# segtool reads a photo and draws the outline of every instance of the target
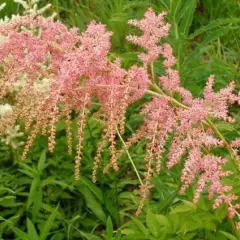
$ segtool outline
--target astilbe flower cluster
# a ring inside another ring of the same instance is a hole
[[[69,153],[72,153],[72,136],[71,124],[76,121],[78,142],[76,147],[75,168],[75,178],[79,179],[85,127],[87,118],[90,113],[89,109],[93,102],[97,99],[101,105],[99,113],[102,117],[105,126],[94,161],[92,181],[96,182],[99,165],[105,146],[109,146],[110,160],[104,169],[105,173],[112,167],[116,172],[119,168],[118,160],[122,153],[133,144],[138,142],[142,138],[146,139],[146,171],[144,175],[144,184],[140,186],[141,200],[137,213],[141,213],[151,187],[151,179],[155,171],[159,173],[161,169],[162,155],[165,150],[165,144],[173,139],[168,154],[167,168],[171,168],[180,162],[182,158],[186,158],[181,178],[182,186],[180,193],[184,193],[189,186],[196,183],[194,202],[197,202],[204,189],[208,190],[209,198],[214,199],[214,209],[225,203],[229,208],[229,218],[239,216],[238,211],[237,197],[233,192],[231,186],[227,186],[222,183],[222,178],[229,176],[232,172],[224,170],[223,165],[229,161],[221,156],[216,156],[211,153],[211,148],[224,147],[229,150],[234,161],[238,164],[238,149],[240,145],[238,138],[229,145],[210,120],[214,118],[230,122],[235,120],[229,116],[228,109],[229,104],[240,104],[240,94],[234,94],[234,83],[216,93],[213,91],[214,75],[210,76],[206,85],[203,98],[194,98],[188,90],[180,86],[180,79],[179,72],[175,69],[176,59],[173,55],[171,45],[167,43],[159,45],[159,41],[168,36],[171,24],[166,24],[164,20],[166,12],[156,15],[150,8],[141,20],[132,20],[128,22],[142,31],[142,36],[128,36],[127,40],[143,48],[144,52],[139,55],[144,67],[134,65],[127,70],[121,67],[121,60],[110,61],[108,57],[111,45],[110,40],[112,33],[107,31],[105,25],[93,22],[88,25],[86,31],[81,33],[75,28],[69,29],[59,21],[54,21],[52,17],[46,18],[36,12],[28,11],[25,16],[16,16],[10,20],[0,25],[0,36],[5,40],[0,43],[0,96],[3,107],[7,103],[11,104],[11,111],[7,114],[1,115],[0,128],[0,134],[6,134],[6,129],[14,128],[20,119],[24,122],[25,130],[29,133],[23,154],[24,158],[32,145],[36,136],[41,134],[49,136],[49,151],[54,151],[56,132],[56,124],[61,118],[65,118]],[[142,108],[141,113],[144,117],[144,124],[127,140],[123,149],[117,149],[118,134],[124,134],[125,114],[128,106],[142,97],[146,93],[152,94],[152,99]],[[149,67],[153,71],[153,63],[159,58],[163,59],[162,63],[166,73],[158,78],[154,77],[154,71],[149,72]],[[182,103],[172,97],[177,95],[182,99]],[[72,112],[76,115],[76,119],[72,119]],[[240,167],[236,164],[238,172]]]

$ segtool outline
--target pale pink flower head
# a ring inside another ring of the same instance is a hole
[[[233,118],[229,116],[229,104],[238,103],[238,96],[233,92],[234,90],[235,83],[231,82],[227,87],[222,89],[218,92],[214,92],[213,89],[214,79],[215,75],[210,75],[205,88],[204,91],[204,107],[208,113],[210,115],[216,118],[222,119],[226,121],[233,122]]]
[[[144,19],[140,20],[131,20],[130,19],[129,24],[139,28],[143,32],[142,36],[139,36],[131,35],[127,37],[127,40],[143,48],[146,52],[139,55],[140,60],[141,59],[145,66],[154,62],[160,55],[162,51],[162,47],[158,45],[161,39],[168,36],[170,27],[170,24],[165,24],[164,19],[166,15],[166,12],[163,12],[158,15],[156,15],[152,9],[150,7],[146,13],[145,12]]]
[[[170,68],[174,66],[176,63],[176,59],[173,55],[173,50],[170,44],[165,44],[163,45],[162,54],[165,59],[163,62],[163,64],[166,68]]]
[[[100,70],[105,68],[107,63],[107,59],[106,58],[109,52],[111,46],[110,39],[112,33],[107,31],[105,25],[98,23],[97,23],[93,21],[88,26],[86,31],[81,35],[80,39],[81,45],[80,49],[82,53],[84,58],[84,67],[89,68],[87,69],[91,68]]]

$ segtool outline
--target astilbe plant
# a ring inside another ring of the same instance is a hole
[[[20,119],[25,125],[25,130],[29,133],[23,154],[24,159],[35,139],[40,134],[49,136],[49,151],[54,151],[56,131],[56,123],[62,118],[66,120],[67,141],[70,155],[72,151],[72,137],[71,126],[74,121],[71,117],[73,112],[77,115],[78,141],[76,148],[75,167],[75,178],[79,179],[86,119],[94,99],[98,99],[101,106],[99,112],[103,118],[105,127],[97,151],[94,163],[92,179],[96,182],[101,155],[108,144],[110,152],[110,160],[104,169],[105,173],[112,167],[116,172],[119,168],[118,163],[119,157],[133,144],[144,138],[146,142],[146,171],[140,188],[141,198],[137,214],[140,214],[152,186],[151,179],[154,173],[159,173],[161,169],[162,155],[166,144],[171,136],[173,140],[169,150],[167,166],[169,169],[180,162],[183,156],[187,156],[181,175],[182,186],[179,192],[183,194],[188,187],[196,182],[196,189],[193,202],[197,202],[203,190],[208,189],[209,198],[214,199],[213,209],[223,204],[228,205],[229,218],[239,217],[238,210],[240,206],[231,186],[227,186],[222,183],[222,178],[229,176],[234,173],[223,169],[223,165],[229,161],[223,157],[211,154],[211,148],[223,148],[228,149],[237,174],[240,170],[238,150],[240,146],[240,140],[237,139],[231,143],[227,142],[211,120],[218,119],[232,123],[234,119],[229,116],[228,109],[229,104],[240,104],[240,93],[234,93],[234,81],[217,93],[213,92],[214,75],[210,76],[205,87],[203,98],[194,98],[190,92],[181,86],[179,73],[174,67],[176,62],[171,45],[166,43],[159,46],[160,39],[168,37],[170,25],[165,23],[166,12],[157,15],[149,8],[142,20],[132,20],[128,23],[142,30],[142,35],[138,36],[132,35],[127,37],[128,41],[141,47],[145,51],[138,56],[142,62],[142,66],[135,65],[128,69],[122,68],[120,59],[111,62],[108,57],[111,45],[110,40],[112,33],[107,31],[103,24],[92,22],[88,25],[86,31],[81,33],[75,28],[69,29],[59,21],[54,21],[52,17],[45,18],[36,11],[27,10],[24,16],[16,16],[0,24],[0,34],[2,39],[0,47],[0,62],[1,66],[0,85],[0,93],[2,105],[11,104],[11,110],[1,115],[0,128],[1,134],[6,134],[6,129],[13,129]],[[140,110],[145,119],[142,125],[125,143],[120,135],[124,133],[125,114],[129,105],[142,97],[146,93],[151,94],[153,98]],[[165,70],[165,75],[158,77],[154,75],[154,64],[158,58],[163,59],[162,64]],[[116,141],[120,137],[124,144],[123,149],[117,149]],[[180,103],[174,96],[182,99]]]

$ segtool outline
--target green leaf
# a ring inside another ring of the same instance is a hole
[[[169,10],[169,6],[168,2],[170,1],[164,0],[159,0],[159,1],[164,7],[164,9],[165,7],[168,12]]]
[[[49,217],[44,225],[42,231],[41,229],[40,240],[46,240],[47,237],[52,226],[53,226],[54,222],[55,219],[58,211],[58,205],[53,211],[51,215]]]
[[[27,209],[29,208],[34,201],[35,196],[39,186],[40,180],[38,176],[34,176],[36,177],[34,178],[31,185],[29,194],[27,204]]]
[[[208,24],[198,29],[192,34],[189,37],[189,39],[192,39],[201,34],[209,30],[211,30],[218,27],[223,27],[221,26],[227,24],[231,24],[235,23],[240,22],[240,19],[239,18],[233,19],[227,18],[223,18],[221,19],[217,19],[212,21]]]
[[[41,186],[43,187],[47,185],[59,185],[63,188],[65,188],[70,187],[70,186],[62,181],[56,180],[57,179],[52,179],[52,177],[49,177],[49,178],[42,181],[41,182]]]
[[[34,222],[35,222],[38,216],[42,201],[42,190],[40,189],[35,193],[32,209],[32,218]]]
[[[101,190],[95,185],[97,184],[94,184],[86,178],[83,176],[81,176],[80,181],[82,183],[87,187],[88,187],[89,190],[103,203],[104,201],[103,196]]]
[[[134,229],[130,229],[126,228],[122,230],[122,234],[127,235],[127,238],[123,238],[129,240],[131,239],[132,240],[149,240],[149,237],[144,236],[142,233]]]
[[[31,220],[28,218],[27,219],[27,226],[29,239],[34,240],[38,240],[39,238],[39,236],[38,235],[35,227]]]
[[[160,235],[159,227],[160,227],[158,223],[158,221],[155,215],[156,214],[154,214],[150,211],[148,211],[146,218],[146,222],[147,226],[152,234],[156,237],[159,237]]]
[[[87,233],[81,231],[80,233],[88,240],[102,240],[102,239],[95,235]]]
[[[180,16],[176,14],[179,13],[179,10],[182,5],[182,0],[173,0],[175,1],[171,1],[170,11],[173,18],[174,19],[178,19],[177,22],[178,24],[179,17]]]
[[[195,209],[191,206],[184,204],[180,205],[179,205],[175,207],[172,209],[171,213],[180,213],[193,211],[193,212],[197,209]]]
[[[125,3],[123,7],[123,11],[125,11],[129,9],[132,9],[137,7],[141,8],[148,7],[153,7],[153,8],[156,6],[149,1],[145,0],[144,1],[140,2],[142,1],[129,1]],[[162,0],[161,0],[162,2],[164,1]]]
[[[228,239],[233,240],[238,240],[236,237],[229,233],[223,231],[219,231],[222,235],[226,236]]]
[[[34,175],[32,171],[25,170],[21,169],[18,170],[31,178],[34,178]]]
[[[144,234],[144,236],[148,237],[149,233],[148,229],[146,228],[142,222],[142,220],[141,222],[138,218],[131,216],[133,217],[131,217],[137,226],[140,231]]]
[[[83,195],[85,199],[87,207],[91,209],[94,214],[103,222],[106,223],[107,218],[103,210],[101,205],[100,204],[96,199],[92,193],[87,188],[83,186],[83,187],[78,190],[83,194]]]
[[[171,228],[171,224],[168,218],[168,217],[165,216],[160,214],[155,214],[155,216],[158,222],[159,226],[163,227],[167,227],[165,228],[169,229]]]
[[[56,211],[54,210],[56,209],[51,206],[47,204],[44,204],[42,201],[41,205],[41,209],[44,209],[42,210],[47,211],[51,213],[54,211]],[[60,218],[61,217],[61,213],[57,210],[57,214]]]
[[[109,213],[113,221],[118,225],[119,225],[119,215],[118,210],[115,203],[112,198],[112,194],[108,193],[107,192],[106,190],[103,194],[104,198],[104,205],[107,210]]]
[[[191,54],[189,54],[188,58],[185,60],[184,65],[184,71],[188,66],[189,68],[189,64],[192,64],[196,60],[207,45],[212,42],[216,40],[220,37],[226,34],[229,30],[228,28],[221,28],[223,29],[216,30],[214,31],[206,37],[205,37],[204,41],[200,44],[196,48]]]
[[[224,123],[219,123],[215,125],[217,126],[216,127],[220,130],[218,131],[230,132],[234,130],[234,126],[230,124]]]
[[[228,211],[226,207],[219,207],[221,208],[217,208],[214,212],[214,215],[215,219],[219,221],[220,222],[228,215]]]
[[[113,224],[110,216],[109,216],[107,221],[106,232],[106,239],[108,240],[112,240],[113,238]]]
[[[37,169],[40,174],[44,169],[45,167],[46,155],[46,151],[45,149],[42,153],[38,162]]]
[[[0,188],[0,193],[1,191],[4,192],[6,191],[13,194],[17,193],[16,192],[9,188],[1,187]]]
[[[15,205],[16,197],[14,196],[5,196],[7,197],[0,198],[0,206],[7,207],[9,207],[13,205],[14,203]]]
[[[191,25],[193,20],[193,16],[197,5],[197,1],[195,0],[189,0],[188,2],[187,0],[181,13],[181,14],[183,17],[180,24],[180,29],[181,33],[182,33],[186,36],[188,35],[189,29]]]
[[[15,227],[10,224],[9,225],[10,228],[20,239],[25,240],[31,240],[27,234],[18,228]]]

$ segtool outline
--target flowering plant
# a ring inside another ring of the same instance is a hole
[[[133,66],[128,69],[121,68],[121,59],[109,60],[109,54],[111,46],[110,40],[112,33],[107,31],[105,25],[94,22],[90,23],[85,32],[81,33],[75,28],[69,29],[59,21],[54,21],[53,16],[45,18],[41,15],[45,9],[37,10],[37,0],[28,5],[24,1],[18,0],[25,9],[25,16],[15,16],[2,22],[0,26],[0,64],[1,68],[0,77],[0,95],[2,103],[0,107],[0,133],[4,135],[17,126],[19,121],[23,121],[25,130],[29,133],[23,153],[24,160],[37,135],[49,135],[49,151],[53,152],[55,144],[56,124],[61,118],[65,118],[69,154],[72,154],[72,133],[71,126],[76,121],[72,117],[72,113],[77,114],[78,142],[76,147],[75,166],[75,179],[79,179],[85,127],[87,118],[98,116],[99,120],[105,125],[94,161],[92,180],[96,183],[99,165],[105,146],[109,146],[110,154],[110,160],[104,169],[105,173],[111,168],[115,171],[119,170],[118,158],[126,152],[132,162],[128,151],[129,147],[142,139],[146,139],[146,170],[143,181],[136,171],[141,184],[140,188],[141,200],[136,214],[140,214],[152,186],[151,181],[153,174],[161,171],[162,156],[167,142],[171,143],[168,153],[167,168],[171,168],[180,162],[183,156],[186,156],[181,178],[182,186],[179,193],[184,193],[188,187],[196,182],[196,188],[193,201],[197,202],[204,189],[208,190],[209,198],[214,199],[214,209],[223,204],[227,205],[229,213],[229,218],[240,217],[238,210],[240,206],[238,199],[231,186],[223,184],[222,179],[240,171],[240,162],[238,151],[240,144],[240,138],[228,143],[214,124],[215,118],[232,123],[235,119],[230,116],[228,108],[232,104],[240,105],[240,93],[234,91],[234,81],[218,92],[213,91],[214,75],[209,76],[202,98],[194,98],[191,93],[180,85],[180,75],[175,66],[176,62],[171,45],[163,41],[169,34],[170,24],[165,23],[165,12],[156,15],[150,7],[142,20],[130,20],[129,24],[141,30],[141,36],[131,35],[127,37],[128,41],[140,47],[144,51],[138,56],[142,64]],[[129,105],[141,98],[145,93],[152,96],[151,100],[142,107],[141,113],[144,117],[144,122],[128,140],[124,141],[123,136],[125,129],[126,111]],[[163,60],[164,74],[160,76],[156,75],[154,69],[157,59]],[[225,148],[229,153],[230,159],[213,154],[212,148]],[[97,100],[100,104],[99,112],[92,114],[90,108]],[[224,165],[231,161],[235,171],[225,170]],[[117,147],[118,139],[123,143],[122,150]]]

